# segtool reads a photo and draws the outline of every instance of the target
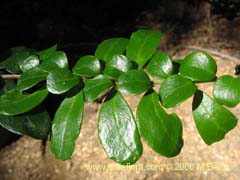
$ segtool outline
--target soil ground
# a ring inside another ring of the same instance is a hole
[[[139,180],[152,179],[175,180],[206,179],[211,180],[218,179],[237,180],[240,176],[240,163],[238,160],[240,156],[240,150],[238,149],[240,142],[240,125],[238,124],[236,128],[226,135],[225,139],[210,146],[206,145],[200,137],[194,123],[191,112],[191,98],[178,107],[170,110],[176,112],[182,120],[183,126],[183,132],[184,146],[179,155],[173,158],[165,158],[152,151],[143,141],[144,149],[143,154],[139,161],[133,166],[122,166],[118,165],[111,160],[107,158],[99,143],[97,135],[97,115],[100,105],[96,103],[87,103],[85,107],[85,114],[81,132],[76,144],[76,148],[70,160],[64,161],[56,160],[50,150],[48,142],[45,151],[41,141],[35,140],[29,137],[24,137],[0,150],[0,180],[58,180],[65,179],[69,180],[92,179],[120,179]],[[175,60],[183,57],[195,48],[203,48],[234,57],[239,58],[239,62],[219,56],[212,56],[216,59],[218,67],[217,75],[220,76],[226,74],[234,75],[234,69],[236,64],[240,64],[240,19],[229,21],[215,16],[210,19],[207,15],[186,27],[180,24],[162,24],[153,20],[148,19],[139,26],[147,27],[161,30],[164,29],[164,35],[161,50],[165,50],[172,55]],[[213,83],[204,83],[199,85],[199,88],[211,95]],[[132,109],[135,110],[140,97],[126,97]],[[240,104],[231,110],[240,119]]]

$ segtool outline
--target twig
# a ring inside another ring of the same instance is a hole
[[[20,75],[14,74],[2,74],[4,75],[0,75],[0,78],[5,79],[19,79]]]
[[[218,56],[224,59],[227,59],[238,63],[240,62],[240,58],[235,57],[230,55],[225,54],[214,50],[200,47],[188,45],[183,45],[185,46],[181,46],[177,47],[173,54],[173,56],[176,52],[177,51],[180,49],[188,49],[193,50],[206,52],[212,55]]]

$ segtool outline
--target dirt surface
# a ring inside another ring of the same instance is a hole
[[[237,180],[240,176],[240,164],[239,160],[240,154],[239,146],[240,142],[240,125],[227,134],[224,140],[209,146],[205,144],[198,133],[193,120],[191,112],[191,98],[178,107],[170,110],[177,113],[181,119],[183,124],[183,132],[184,146],[179,155],[173,158],[165,158],[152,151],[143,141],[144,149],[143,154],[139,161],[133,166],[122,166],[118,165],[111,160],[107,158],[99,143],[97,135],[97,114],[100,105],[95,103],[87,103],[85,106],[85,114],[81,132],[76,144],[76,147],[71,159],[64,161],[56,160],[50,150],[48,142],[45,153],[43,150],[42,142],[28,137],[23,137],[14,143],[0,150],[0,180],[58,180],[65,179],[69,180],[92,179],[134,179],[138,180],[151,179],[175,180],[206,179],[211,180],[218,179]],[[181,26],[175,26],[170,30],[166,30],[161,49],[167,50],[176,59],[181,58],[191,51],[187,45],[204,48],[232,56],[240,58],[240,20],[236,19],[232,22],[216,17],[209,19],[206,17],[189,26],[187,32],[181,31]],[[234,76],[234,68],[237,63],[229,59],[225,59],[219,56],[214,56],[217,62],[218,68],[217,75],[229,74]],[[140,97],[126,97],[132,109],[135,110]],[[210,95],[212,91],[212,83],[204,83],[199,85],[199,88],[205,91]],[[148,21],[144,26],[162,30],[162,23]],[[231,110],[240,119],[240,104]],[[179,38],[174,39],[175,35]],[[169,41],[170,43],[164,44]],[[181,34],[175,34],[180,32]]]

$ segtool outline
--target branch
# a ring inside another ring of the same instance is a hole
[[[0,75],[0,78],[5,79],[19,79],[20,75],[14,74],[2,74],[4,75]]]

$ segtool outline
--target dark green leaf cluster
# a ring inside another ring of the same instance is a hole
[[[21,75],[16,84],[10,80],[5,80],[5,86],[0,92],[0,125],[15,133],[29,135],[35,138],[46,138],[51,131],[50,141],[53,154],[59,159],[65,160],[70,158],[74,150],[75,143],[80,131],[83,118],[84,102],[98,100],[103,101],[98,117],[98,132],[99,140],[108,157],[121,164],[133,164],[140,158],[143,149],[140,137],[156,152],[165,157],[173,157],[180,153],[183,146],[182,125],[180,118],[175,114],[168,114],[165,109],[175,107],[193,96],[192,111],[196,126],[204,142],[209,145],[223,139],[226,134],[237,125],[237,118],[222,105],[233,107],[240,103],[240,79],[227,75],[217,78],[216,76],[217,66],[215,60],[209,55],[203,52],[193,52],[187,55],[184,59],[177,61],[172,60],[165,52],[156,52],[162,36],[161,32],[150,30],[138,30],[131,35],[130,39],[124,38],[114,38],[106,40],[99,44],[94,55],[87,55],[80,58],[70,71],[66,54],[57,50],[57,45],[42,51],[38,51],[20,47],[12,49],[12,55],[0,64],[0,67],[11,73],[17,73]],[[63,94],[65,98],[60,105],[51,121],[46,110],[39,106],[49,93],[56,94]],[[143,95],[136,109],[136,119],[124,96]],[[213,93],[213,98],[198,89],[197,83],[215,81]],[[159,90],[155,84],[160,82]]]

